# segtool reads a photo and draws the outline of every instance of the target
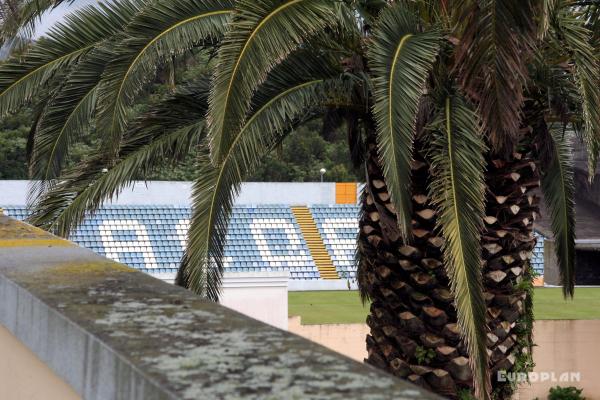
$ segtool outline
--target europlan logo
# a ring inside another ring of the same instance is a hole
[[[581,382],[581,372],[570,371],[559,373],[552,371],[531,372],[527,373],[521,372],[518,373],[514,372],[508,372],[504,370],[497,371],[497,378],[498,382],[510,382],[521,383],[532,382],[530,383],[539,382]]]

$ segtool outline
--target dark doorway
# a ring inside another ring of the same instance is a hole
[[[582,250],[578,249],[576,252],[576,285],[600,285],[600,251],[590,250]]]

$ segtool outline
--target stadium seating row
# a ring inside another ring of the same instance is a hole
[[[186,207],[152,206],[107,206],[88,218],[70,237],[73,241],[98,253],[146,272],[153,273],[175,273],[177,269],[185,244],[190,215],[190,210]],[[235,206],[226,238],[225,257],[225,269],[232,272],[249,272],[289,270],[291,279],[320,279],[319,272],[289,206]],[[344,279],[355,279],[355,272],[353,267],[356,245],[358,207],[354,205],[337,205],[314,205],[309,207],[326,248],[340,277]],[[543,237],[539,236],[532,262],[535,271],[543,275]],[[5,207],[6,214],[23,220],[27,214],[25,207]]]

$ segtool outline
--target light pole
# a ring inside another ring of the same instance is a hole
[[[326,170],[325,168],[321,168],[319,172],[320,172],[321,183],[322,181],[323,183],[324,177],[325,172],[326,174]]]

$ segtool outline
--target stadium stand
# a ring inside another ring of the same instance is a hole
[[[86,219],[71,237],[73,241],[98,253],[165,280],[172,280],[175,275],[185,244],[187,230],[189,226],[190,208],[181,206],[115,205],[105,207]],[[265,205],[255,206],[241,205],[234,207],[226,239],[225,256],[225,269],[231,272],[289,271],[291,280],[319,280],[321,276],[296,220],[289,205]],[[350,280],[355,280],[354,261],[358,206],[347,204],[311,205],[310,210],[326,249],[340,278]],[[537,273],[543,274],[543,237],[538,234],[538,242],[535,249],[532,264]],[[27,212],[24,206],[7,206],[4,212],[18,219],[25,219]]]
[[[175,275],[185,244],[187,230],[189,226],[190,209],[186,207],[152,206],[135,205],[137,206],[113,206],[105,207],[86,219],[82,225],[72,234],[71,239],[76,243],[114,260],[118,261],[150,274],[166,279]],[[225,268],[231,272],[247,272],[289,270],[291,279],[319,279],[319,274],[307,248],[289,207],[283,206],[243,206],[234,208],[226,240],[225,257]],[[28,213],[24,207],[9,207],[5,207],[5,213],[18,219],[24,219]]]
[[[351,279],[356,279],[354,264],[354,260],[356,248],[356,238],[358,231],[358,214],[359,208],[355,205],[314,205],[309,207],[320,233],[326,248],[330,255],[340,277]]]
[[[544,236],[536,231],[535,233],[537,240],[537,242],[534,248],[533,252],[533,256],[531,262],[531,264],[534,270],[539,277],[543,277],[544,273]]]

